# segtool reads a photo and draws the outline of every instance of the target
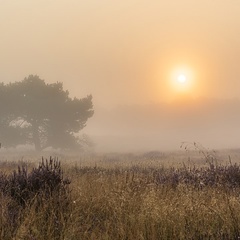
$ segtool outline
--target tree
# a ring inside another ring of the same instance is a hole
[[[23,135],[25,131],[24,130],[26,129],[22,128],[21,131],[14,123],[14,119],[15,117],[13,112],[13,108],[14,104],[13,105],[14,100],[9,93],[9,86],[6,86],[2,83],[0,83],[0,135],[0,143],[3,139],[4,141],[4,146],[9,146],[11,147],[19,144],[22,143],[23,139],[24,139]]]
[[[3,127],[9,133],[9,128],[17,130],[13,135],[17,139],[21,138],[21,143],[25,144],[26,143],[34,144],[36,150],[41,150],[47,147],[62,148],[79,148],[79,140],[76,134],[85,127],[87,120],[94,114],[91,95],[81,99],[69,97],[69,92],[63,90],[63,84],[58,82],[51,84],[46,84],[44,80],[41,79],[37,76],[31,75],[22,81],[0,86],[0,91],[6,91],[6,96],[4,100],[10,102],[9,107],[6,111],[6,106],[0,104],[1,111],[5,111],[2,116],[8,117],[9,121],[2,120],[8,128]],[[4,125],[1,121],[2,127]]]

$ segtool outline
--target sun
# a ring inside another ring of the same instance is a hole
[[[161,100],[169,102],[176,101],[183,99],[185,100],[188,99],[189,101],[198,97],[201,90],[201,85],[199,84],[200,80],[198,74],[196,66],[192,66],[191,64],[179,64],[170,64],[159,70],[154,76],[156,83],[158,87],[153,91],[156,91],[156,98],[158,95]]]
[[[187,80],[186,75],[183,74],[179,74],[177,78],[177,81],[182,84],[186,83]]]
[[[171,75],[169,83],[170,83],[169,87],[169,93],[174,99],[177,98],[189,96],[194,94],[194,76],[192,68],[187,66],[180,66],[172,70]]]

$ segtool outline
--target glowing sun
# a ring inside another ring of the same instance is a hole
[[[177,80],[178,82],[184,84],[182,83],[186,83],[187,78],[186,77],[184,74],[179,74],[177,78]]]
[[[193,76],[193,72],[191,69],[191,68],[184,66],[177,68],[176,69],[172,71],[171,76],[171,82],[170,80],[171,86],[171,94],[176,97],[177,96],[188,95],[193,94],[194,91],[193,86],[193,81],[194,77]]]

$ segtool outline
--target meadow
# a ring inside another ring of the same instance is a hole
[[[132,239],[136,240],[147,239],[240,239],[240,166],[238,162],[240,155],[238,150],[227,152],[216,153],[199,148],[187,152],[183,151],[175,152],[154,152],[130,154],[83,154],[79,156],[74,156],[61,154],[56,157],[43,156],[43,158],[27,155],[25,157],[1,155],[0,168],[0,238],[5,240],[12,239],[40,240],[51,239],[73,240],[82,239]]]

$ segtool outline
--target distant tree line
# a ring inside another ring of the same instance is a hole
[[[22,144],[33,144],[38,151],[42,150],[48,147],[67,149],[76,149],[80,147],[80,139],[76,136],[79,131],[85,127],[88,119],[93,116],[94,110],[93,112],[92,96],[90,95],[82,99],[74,98],[70,98],[68,91],[63,90],[63,84],[58,82],[52,84],[48,84],[37,76],[32,75],[19,82],[10,83],[8,84],[0,83],[0,141],[3,147],[13,147]]]

